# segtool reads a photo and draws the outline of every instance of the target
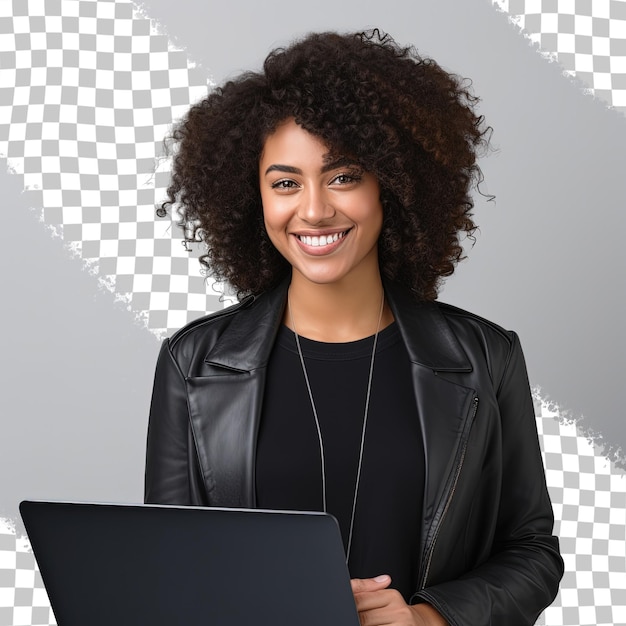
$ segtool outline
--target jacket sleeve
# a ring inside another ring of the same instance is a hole
[[[525,626],[534,624],[543,609],[551,603],[556,595],[563,572],[563,562],[559,553],[558,540],[553,534],[553,513],[547,490],[537,434],[533,405],[523,355],[516,335],[511,333],[512,341],[504,371],[497,390],[497,399],[500,411],[502,446],[502,484],[495,537],[490,557],[481,565],[459,578],[420,590],[413,598],[413,602],[429,602],[445,617],[451,626],[485,626],[490,625]]]
[[[195,456],[195,450],[190,427],[185,379],[171,351],[170,341],[166,338],[162,345],[157,363],[151,404],[147,438],[144,499],[146,503],[181,505],[200,505],[205,504]]]

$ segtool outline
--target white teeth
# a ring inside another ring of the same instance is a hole
[[[307,245],[315,247],[319,247],[328,245],[335,242],[344,237],[345,231],[340,233],[335,233],[331,235],[311,236],[298,235],[298,237],[301,241]]]

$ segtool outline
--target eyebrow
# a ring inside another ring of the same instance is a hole
[[[301,175],[303,171],[298,168],[291,166],[279,164],[272,164],[266,169],[265,174],[266,175],[273,171],[277,171],[281,172]]]
[[[321,169],[321,173],[326,173],[335,169],[346,166],[354,166],[358,165],[353,160],[346,157],[341,157],[331,161],[326,161]],[[273,171],[276,171],[293,174],[302,175],[302,170],[292,166],[280,164],[272,164],[266,169],[265,174],[266,175]]]
[[[324,165],[321,170],[321,173],[325,173],[332,170],[343,167],[358,167],[358,164],[354,161],[355,160],[345,156],[341,156],[332,160],[327,154],[324,160],[325,161]]]

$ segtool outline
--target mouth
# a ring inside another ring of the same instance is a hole
[[[301,243],[314,248],[323,248],[335,244],[346,236],[350,229],[347,230],[323,235],[305,235],[295,234],[296,237]]]

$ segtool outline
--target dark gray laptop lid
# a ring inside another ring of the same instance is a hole
[[[320,513],[284,512],[234,509],[216,509],[139,505],[122,505],[23,501],[20,510],[59,626],[139,626],[248,626],[252,624],[315,626],[359,626],[337,521],[331,516]]]

